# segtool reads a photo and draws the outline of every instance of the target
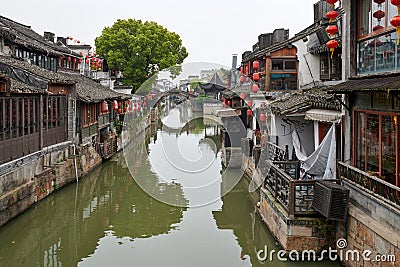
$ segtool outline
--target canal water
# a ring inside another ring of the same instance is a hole
[[[257,215],[255,205],[258,197],[257,193],[249,193],[247,177],[232,183],[241,174],[239,170],[224,170],[221,165],[220,141],[217,126],[197,118],[186,108],[176,108],[169,106],[163,108],[170,116],[163,116],[163,124],[153,125],[144,133],[137,136],[124,153],[93,171],[90,175],[48,197],[0,229],[0,266],[206,266],[319,266],[323,263],[290,262],[270,261],[261,262],[257,258],[257,251],[265,248],[279,250],[273,238]],[[171,150],[187,161],[197,162],[206,172],[207,177],[200,175],[190,165],[184,166],[184,178],[177,169],[182,169],[166,150]],[[339,263],[323,262],[324,266],[339,266]],[[198,190],[199,184],[205,185],[206,190]]]

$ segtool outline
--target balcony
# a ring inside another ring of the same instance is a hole
[[[314,216],[318,214],[312,207],[312,203],[313,201],[315,184],[317,180],[313,179],[309,179],[299,180],[299,169],[300,161],[275,161],[267,160],[260,163],[261,175],[265,174],[265,179],[261,191],[270,193],[276,202],[280,204],[287,213],[289,218],[309,216]],[[338,180],[329,180],[334,182],[338,182]]]
[[[339,178],[362,187],[367,190],[367,192],[382,200],[388,204],[394,206],[398,208],[400,205],[400,188],[383,180],[358,169],[359,168],[354,167],[342,162],[338,162],[337,166]]]

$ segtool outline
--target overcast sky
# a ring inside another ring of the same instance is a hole
[[[49,0],[20,0],[16,1],[2,1],[0,15],[30,26],[37,32],[41,34],[45,31],[53,32],[58,36],[71,36],[83,43],[93,45],[95,37],[99,36],[104,26],[110,26],[118,19],[125,19],[129,18],[155,21],[168,29],[177,33],[181,36],[184,46],[188,49],[189,55],[184,63],[201,62],[211,62],[231,66],[232,54],[238,54],[238,61],[240,62],[242,52],[250,50],[257,41],[258,34],[271,32],[276,28],[290,29],[290,37],[313,23],[313,4],[318,0],[253,0],[249,1],[225,0],[202,0],[198,1],[168,0],[143,0],[139,1],[117,0],[98,0],[94,1],[72,0],[67,1]]]

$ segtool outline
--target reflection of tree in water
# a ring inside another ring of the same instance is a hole
[[[181,187],[176,184],[172,184],[160,183],[155,174],[151,173],[149,164],[147,160],[147,154],[145,153],[136,158],[134,173],[136,181],[140,181],[141,186],[145,185],[147,190],[151,187],[151,192],[146,193],[131,179],[127,179],[132,186],[127,186],[123,178],[116,177],[113,186],[116,195],[114,205],[114,212],[111,218],[112,229],[117,237],[123,237],[127,236],[131,238],[144,237],[148,237],[161,234],[166,234],[172,229],[171,225],[179,223],[182,218],[184,209],[168,205],[158,201],[152,197],[162,194],[168,195],[185,204],[186,200],[183,197],[183,192]]]
[[[48,197],[0,230],[0,239],[2,243],[0,254],[0,266],[76,266],[78,262],[94,253],[99,241],[104,235],[104,230],[111,229],[117,237],[127,236],[133,239],[153,236],[168,233],[173,225],[179,223],[183,216],[183,209],[166,205],[155,200],[141,190],[135,182],[127,169],[123,168],[115,162],[107,162],[80,181],[78,185],[74,184]],[[142,158],[138,166],[137,176],[154,181],[157,179],[150,172],[146,158]],[[176,186],[160,185],[157,190],[178,194],[179,190]]]

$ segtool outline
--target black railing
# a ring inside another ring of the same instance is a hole
[[[348,180],[361,186],[370,191],[370,193],[374,194],[385,199],[390,204],[395,204],[400,207],[400,188],[381,179],[371,175],[357,168],[342,162],[338,162],[337,166],[338,172],[338,177],[341,179]]]

